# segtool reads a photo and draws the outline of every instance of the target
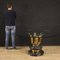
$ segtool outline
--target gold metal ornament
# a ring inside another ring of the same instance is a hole
[[[31,50],[33,54],[35,53],[39,53],[40,52],[39,45],[41,44],[43,37],[41,36],[44,36],[40,33],[38,36],[34,31],[33,35],[29,33],[30,38],[31,42],[32,45]]]

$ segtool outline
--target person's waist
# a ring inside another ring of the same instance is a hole
[[[9,28],[13,28],[17,26],[7,26],[7,25],[4,27]]]

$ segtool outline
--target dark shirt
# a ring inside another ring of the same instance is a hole
[[[4,15],[5,17],[4,21],[5,19],[5,25],[8,26],[15,26],[15,22],[16,16],[16,12],[12,10],[7,10],[9,11],[6,11]]]

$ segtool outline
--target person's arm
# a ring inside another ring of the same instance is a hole
[[[6,14],[7,15],[5,11],[3,14],[3,22],[5,26],[6,20],[5,22],[6,18]]]
[[[16,10],[15,12],[15,20],[16,18]]]

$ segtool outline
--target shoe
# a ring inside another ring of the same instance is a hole
[[[8,49],[8,47],[5,48]]]
[[[13,47],[13,49],[16,49],[16,47]]]

